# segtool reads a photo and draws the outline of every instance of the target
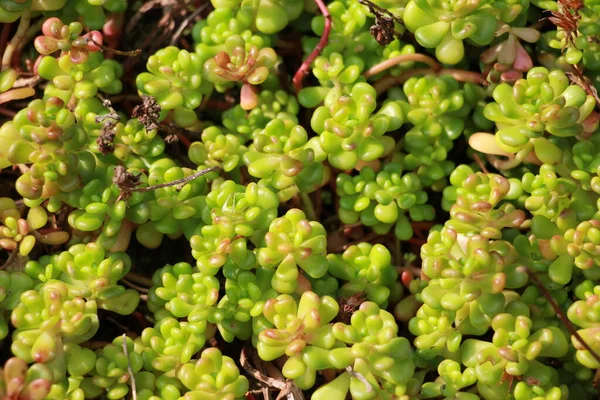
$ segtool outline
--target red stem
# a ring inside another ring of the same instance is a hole
[[[600,356],[591,347],[587,342],[585,342],[571,322],[560,308],[556,301],[545,287],[541,281],[529,268],[525,267],[525,270],[529,278],[540,291],[556,313],[558,318],[564,325],[571,335],[575,337],[579,342],[593,357],[600,364]]]
[[[0,49],[5,49],[8,41],[12,25],[13,24],[5,24],[0,35]]]
[[[187,149],[189,149],[191,145],[191,141],[182,133],[180,132],[176,132],[176,135],[178,138],[184,145]]]
[[[293,79],[293,83],[297,93],[302,89],[302,82],[304,78],[308,73],[312,63],[321,53],[328,42],[329,35],[331,30],[331,16],[327,7],[322,0],[314,0],[323,15],[325,19],[325,25],[323,34],[318,44],[296,72]]]

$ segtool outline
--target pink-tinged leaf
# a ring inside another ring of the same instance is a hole
[[[56,17],[53,17],[48,19],[43,23],[42,28],[42,33],[46,36],[52,37],[56,37],[61,34],[60,33],[61,29],[64,25],[60,19]]]
[[[524,71],[522,72],[528,71],[533,68],[533,64],[532,60],[530,56],[524,48],[519,42],[516,42],[516,56],[513,64],[515,69],[519,71]]]
[[[88,50],[75,47],[70,50],[69,54],[71,61],[75,64],[80,64],[86,62],[88,58]]]
[[[123,31],[123,20],[124,16],[120,13],[113,13],[108,16],[106,23],[103,25],[102,34],[108,38],[113,38],[119,36]]]
[[[513,69],[502,73],[500,78],[502,82],[511,84],[515,82],[523,77],[523,74],[519,71]]]
[[[57,40],[51,37],[47,36],[38,36],[34,41],[34,46],[39,53],[43,55],[48,55],[53,53],[58,50],[58,44]]]
[[[85,38],[89,39],[89,41],[86,47],[87,50],[91,52],[96,52],[102,49],[103,38],[102,34],[98,31],[92,31],[82,37]]]
[[[241,96],[240,103],[241,107],[245,110],[251,110],[255,108],[258,104],[258,100],[257,91],[252,85],[248,84],[243,84],[241,91]]]

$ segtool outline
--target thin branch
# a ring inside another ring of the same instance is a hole
[[[404,24],[403,23],[402,19],[397,16],[389,11],[379,6],[368,0],[359,0],[359,4],[360,3],[366,6],[371,10],[377,11],[378,13],[385,14],[396,22],[400,24]]]
[[[208,2],[199,7],[187,17],[182,22],[180,26],[174,34],[170,43],[171,46],[175,45],[179,39],[185,29],[193,19],[194,19],[211,4]]]
[[[571,335],[575,337],[581,344],[594,358],[600,364],[600,357],[579,334],[576,329],[571,322],[565,315],[558,305],[555,300],[552,296],[544,286],[538,277],[528,268],[524,267],[527,274],[531,280],[540,291],[549,303],[559,318]]]
[[[147,288],[153,287],[153,283],[151,279],[143,275],[138,274],[134,272],[128,272],[125,278],[134,283],[137,285]]]
[[[365,385],[367,394],[368,393],[370,393],[374,390],[370,382],[360,373],[353,370],[351,366],[346,366],[346,370],[351,376],[355,377],[359,380]]]
[[[112,105],[111,101],[105,98],[100,94],[98,92],[97,96],[102,102],[103,106],[107,108],[109,111],[109,113],[104,115],[98,115],[95,119],[96,123],[104,122],[107,119],[111,119],[116,121],[120,121],[120,117],[116,111],[112,106]]]
[[[418,54],[406,54],[400,55],[384,61],[380,63],[375,65],[368,70],[363,74],[365,78],[369,78],[373,76],[397,65],[402,63],[411,62],[420,62],[426,64],[434,70],[438,70],[442,67],[436,60],[426,55],[416,53]]]
[[[137,187],[133,189],[133,191],[144,192],[150,191],[162,188],[176,186],[182,186],[187,183],[195,179],[211,172],[217,171],[221,173],[222,169],[219,165],[214,167],[211,167],[197,172],[187,177],[181,178],[177,180],[170,182],[159,184],[153,186],[143,187]]]
[[[327,44],[328,43],[329,35],[331,30],[332,20],[329,10],[322,0],[314,0],[323,15],[325,21],[325,25],[323,33],[319,42],[315,48],[308,57],[302,64],[295,74],[293,79],[293,83],[297,93],[302,89],[302,82],[304,78],[308,73],[312,63],[321,53]]]
[[[8,267],[16,258],[18,254],[18,249],[15,249],[11,251],[8,258],[4,264],[0,266],[0,270],[2,270]]]
[[[483,172],[486,174],[490,173],[489,172],[481,159],[478,154],[474,153],[473,156],[475,161],[481,170]]]
[[[13,88],[32,87],[36,86],[36,85],[42,81],[42,78],[38,75],[34,75],[30,77],[26,77],[18,78],[13,85]]]
[[[124,285],[137,291],[141,293],[146,294],[149,292],[149,289],[145,287],[141,286],[138,285],[130,281],[125,278],[122,278],[121,281],[122,281]]]
[[[98,123],[104,123],[100,135],[96,141],[99,150],[102,154],[106,155],[114,151],[114,141],[116,134],[116,126],[121,119],[113,107],[110,101],[99,94],[96,95],[101,99],[103,106],[109,110],[108,114],[96,116],[95,121]]]
[[[102,50],[113,54],[131,57],[135,57],[139,55],[140,54],[142,50],[138,49],[130,51],[122,51],[114,49],[113,49],[95,41],[94,39],[90,37],[91,42],[92,42],[97,46],[101,48]]]
[[[449,69],[443,68],[436,71],[434,68],[426,68],[424,69],[416,69],[407,71],[398,76],[387,75],[373,84],[373,85],[379,95],[391,88],[400,85],[404,83],[413,76],[426,75],[449,76],[460,82],[467,82],[479,85],[486,85],[485,79],[481,73],[471,71],[456,69]]]
[[[270,387],[273,387],[282,390],[286,389],[286,383],[276,379],[270,377],[265,375],[250,365],[248,361],[247,354],[247,348],[245,345],[242,349],[240,356],[240,363],[246,372],[256,379],[260,382]]]
[[[128,372],[130,377],[131,383],[132,398],[133,400],[137,400],[137,394],[136,383],[129,356],[126,339],[127,339],[127,335],[123,333],[122,337],[123,337],[122,345],[123,351],[127,359],[128,363]]]
[[[11,62],[13,54],[25,36],[30,25],[31,18],[30,11],[26,10],[21,16],[19,24],[17,31],[9,43],[4,51],[0,71],[4,71],[6,69],[10,67]]]

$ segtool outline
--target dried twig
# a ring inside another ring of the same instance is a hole
[[[183,32],[190,22],[206,9],[211,4],[207,2],[195,10],[188,16],[184,19],[179,27],[172,37],[170,44],[172,46],[176,44]]]
[[[371,13],[377,16],[378,15],[385,15],[392,19],[396,22],[400,24],[404,23],[403,22],[402,19],[389,11],[379,6],[368,0],[359,0],[359,4],[360,3],[368,7]]]
[[[13,85],[13,89],[25,87],[30,87],[30,88],[35,86],[42,81],[42,78],[38,75],[28,77],[24,77],[17,79]]]
[[[123,351],[127,359],[128,363],[128,372],[130,377],[131,383],[132,398],[133,400],[137,400],[137,394],[136,383],[129,356],[129,351],[128,353],[126,338],[127,340],[127,335],[123,333],[122,338],[123,338],[122,345]]]
[[[109,113],[104,115],[96,116],[95,121],[98,123],[104,122],[103,125],[100,136],[96,140],[100,152],[105,155],[114,152],[114,141],[116,134],[115,128],[120,120],[120,117],[112,106],[110,100],[106,99],[99,94],[97,96],[102,100],[103,106],[109,110]]]
[[[250,365],[248,361],[247,354],[248,349],[245,345],[242,349],[240,356],[240,363],[246,372],[256,379],[260,382],[270,387],[273,387],[282,390],[284,390],[286,386],[285,382],[275,379],[265,375]]]
[[[135,26],[143,16],[143,14],[149,11],[156,6],[160,5],[163,6],[167,3],[172,3],[172,1],[158,0],[150,0],[142,5],[137,11],[135,15],[131,19],[127,28],[127,31],[132,31]]]
[[[135,107],[132,112],[132,117],[137,118],[143,124],[145,128],[148,132],[158,128],[161,109],[160,105],[157,102],[155,97],[147,95],[142,95],[142,104]]]
[[[386,9],[382,8],[368,0],[359,0],[360,3],[368,7],[370,12],[375,16],[375,24],[371,26],[370,30],[371,34],[380,45],[386,46],[395,40],[396,37],[400,37],[401,33],[396,31],[394,24],[396,22],[402,25],[402,20]]]
[[[99,47],[104,51],[117,55],[127,56],[130,57],[134,57],[138,56],[141,52],[143,50],[139,49],[138,49],[130,51],[122,51],[108,47],[104,45],[101,43],[96,42],[93,38],[90,37],[90,39],[95,45]]]
[[[104,115],[98,116],[97,115],[95,119],[96,123],[98,123],[102,122],[108,119],[119,121],[120,117],[116,111],[112,106],[112,105],[111,101],[105,98],[101,95],[97,93],[97,97],[102,101],[103,106],[107,108],[109,111],[109,113]]]
[[[302,82],[304,78],[308,73],[312,63],[321,53],[325,47],[327,45],[331,29],[332,19],[329,10],[322,0],[314,0],[323,15],[325,22],[324,30],[320,40],[316,47],[302,64],[295,74],[293,79],[293,83],[297,93],[302,89]]]
[[[6,261],[3,265],[0,265],[0,270],[4,270],[5,268],[9,267],[16,258],[18,254],[18,249],[15,249],[10,252],[9,256]]]
[[[374,390],[370,382],[360,373],[353,370],[351,366],[347,366],[349,367],[346,367],[346,371],[352,376],[356,378],[362,382],[365,385],[367,394],[368,393],[370,393]]]
[[[559,319],[564,325],[571,335],[575,337],[580,344],[591,354],[598,363],[600,363],[600,357],[579,334],[571,322],[557,304],[555,300],[536,275],[528,267],[524,267],[526,272],[530,279],[541,292],[557,315]]]
[[[221,173],[222,169],[219,165],[201,170],[187,177],[181,178],[177,180],[170,182],[159,184],[153,186],[143,187],[138,187],[134,188],[134,191],[145,192],[167,187],[178,186],[182,186],[191,181],[195,179],[211,172],[217,171]]]
[[[588,95],[590,95],[595,98],[596,104],[596,108],[600,110],[600,97],[597,90],[592,83],[589,78],[585,77],[582,70],[580,66],[575,65],[573,69],[576,72],[566,72],[566,74],[572,82],[584,89]]]
[[[120,165],[116,166],[114,171],[113,182],[121,189],[121,193],[116,201],[129,198],[133,192],[146,192],[172,186],[180,187],[193,180],[209,173],[217,171],[221,172],[222,168],[219,166],[203,169],[189,176],[170,182],[159,184],[153,186],[141,187],[140,175],[134,175],[128,171],[124,166]]]

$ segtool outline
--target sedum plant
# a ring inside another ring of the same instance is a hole
[[[317,400],[501,399],[534,400],[595,399],[599,363],[600,227],[600,102],[599,0],[447,0],[226,0],[166,2],[128,2],[124,0],[0,0],[0,253],[0,400],[138,399],[142,400],[302,398]]]

